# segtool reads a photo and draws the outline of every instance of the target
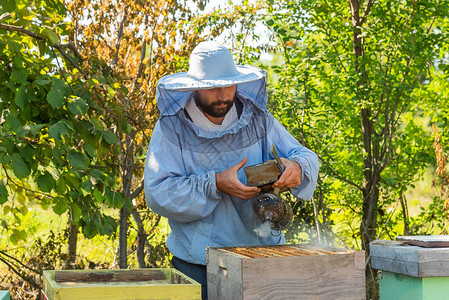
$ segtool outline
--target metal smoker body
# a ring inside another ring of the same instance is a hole
[[[272,152],[276,159],[276,161],[269,161],[243,168],[247,178],[247,186],[256,186],[261,188],[261,193],[257,198],[254,204],[254,210],[259,219],[263,223],[270,220],[271,229],[280,231],[287,228],[291,223],[293,216],[292,209],[288,202],[280,196],[280,193],[289,189],[285,188],[273,188],[272,184],[278,180],[285,168],[277,153],[276,148],[272,144]]]

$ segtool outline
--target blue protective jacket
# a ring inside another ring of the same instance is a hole
[[[158,84],[157,99],[160,112],[160,117],[153,131],[145,166],[145,194],[148,205],[154,212],[168,218],[171,231],[167,240],[167,246],[173,255],[188,262],[206,265],[206,246],[226,247],[235,246],[272,245],[286,243],[283,235],[260,234],[258,230],[261,224],[253,210],[254,199],[246,200],[230,196],[216,189],[215,174],[230,168],[246,157],[248,161],[246,166],[257,164],[273,158],[270,152],[271,143],[275,145],[280,156],[298,162],[302,169],[302,185],[289,190],[300,199],[308,200],[312,197],[316,184],[319,168],[317,156],[311,151],[300,144],[266,109],[267,94],[264,80],[238,85],[237,90],[238,96],[243,106],[238,122],[224,131],[207,131],[196,126],[188,117],[183,109],[191,93],[165,90],[162,83]],[[246,178],[242,167],[238,174],[239,180],[246,185]]]

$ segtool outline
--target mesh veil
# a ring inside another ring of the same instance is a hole
[[[157,92],[157,103],[160,113],[160,118],[159,120],[162,132],[169,141],[186,150],[194,152],[209,153],[221,153],[229,151],[233,151],[251,146],[258,141],[266,136],[273,123],[273,118],[271,114],[267,112],[266,107],[268,94],[266,88],[265,77],[255,81],[237,85],[237,97],[243,105],[243,110],[238,121],[230,127],[222,131],[208,131],[197,126],[189,119],[185,115],[184,108],[187,102],[192,96],[192,92],[182,91],[166,90],[163,85],[158,85]]]

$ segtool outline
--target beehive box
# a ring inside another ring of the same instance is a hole
[[[220,299],[246,300],[253,299],[261,300],[288,299],[365,299],[365,255],[363,251],[356,251],[325,246],[309,245],[280,245],[278,246],[246,247],[216,248],[212,247],[207,248],[207,265],[208,297],[215,300]]]
[[[445,245],[436,237],[429,236],[424,238],[416,237],[401,237],[401,241],[376,240],[370,243],[371,255],[371,265],[373,269],[381,270],[381,274],[379,282],[379,298],[382,300],[422,300],[420,299],[433,300],[448,299],[449,291],[449,247],[440,247]],[[425,247],[420,246],[410,245],[410,242],[423,245]],[[439,247],[428,247],[437,245]]]
[[[0,290],[0,300],[10,300],[10,293],[11,292],[7,291]]]
[[[65,300],[78,299],[106,299],[110,300],[127,299],[201,299],[201,285],[197,282],[175,269],[165,269],[97,270],[47,270],[43,272],[43,286],[44,292],[48,300],[54,300],[61,299]]]
[[[381,270],[420,278],[429,277],[449,277],[449,248],[431,248],[409,245],[407,243],[400,241],[376,240],[370,243],[371,255],[371,264],[372,268]]]

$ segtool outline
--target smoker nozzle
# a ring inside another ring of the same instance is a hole
[[[273,221],[274,215],[272,211],[264,211],[263,216],[263,217],[265,221],[270,221],[271,223],[272,219]]]

